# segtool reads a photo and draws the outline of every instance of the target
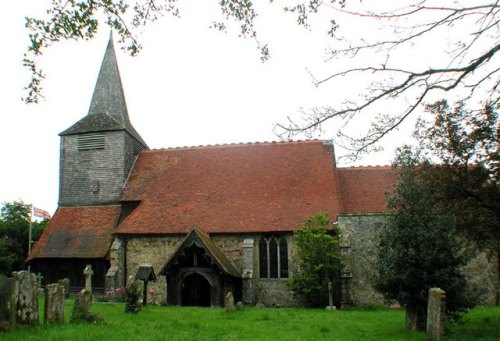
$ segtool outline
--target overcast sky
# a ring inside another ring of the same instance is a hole
[[[285,121],[288,115],[296,115],[299,108],[327,105],[343,99],[349,92],[358,91],[355,84],[314,86],[308,70],[320,78],[327,75],[331,64],[325,62],[325,49],[335,43],[325,34],[326,26],[315,25],[311,31],[295,26],[293,16],[286,16],[276,4],[268,5],[257,22],[261,40],[269,44],[272,59],[262,64],[254,41],[236,38],[235,34],[223,34],[208,28],[213,19],[217,19],[218,9],[216,2],[197,1],[195,7],[191,1],[181,1],[181,19],[168,17],[146,28],[140,39],[144,48],[138,56],[133,58],[120,51],[115,45],[130,118],[134,126],[151,148],[278,140],[272,129],[274,123]],[[28,82],[28,73],[22,66],[22,58],[28,43],[28,34],[24,26],[24,16],[43,14],[50,0],[20,0],[9,2],[9,9],[0,12],[0,31],[2,35],[2,52],[0,56],[0,98],[3,108],[0,112],[0,139],[3,159],[0,169],[0,202],[22,200],[53,213],[57,206],[58,191],[59,133],[86,115],[110,31],[102,30],[95,39],[89,42],[61,42],[46,51],[40,61],[46,76],[43,86],[45,99],[35,105],[26,105],[20,99],[23,94],[22,89]],[[386,151],[366,157],[355,164],[361,165],[389,164],[393,156],[393,148],[409,139],[410,124],[404,130],[385,141]],[[316,138],[330,139],[332,134],[327,131]],[[357,33],[363,33],[364,28],[356,27]],[[366,125],[367,121],[360,120],[358,125]]]

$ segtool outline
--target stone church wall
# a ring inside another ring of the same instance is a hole
[[[383,225],[385,220],[385,216],[381,214],[345,214],[338,217],[338,226],[342,234],[343,239],[341,252],[344,266],[343,275],[343,304],[350,305],[383,304],[383,297],[373,289],[372,282],[377,272],[377,251],[379,239],[378,237],[380,229]]]
[[[496,304],[497,296],[496,290],[498,278],[498,270],[496,257],[490,257],[485,253],[483,252],[476,255],[472,259],[464,268],[464,272],[468,285],[467,289],[468,293],[478,305],[492,305]]]
[[[343,303],[353,305],[380,304],[384,303],[383,297],[374,290],[372,284],[377,272],[377,250],[379,242],[379,233],[385,222],[385,216],[381,214],[344,214],[338,217],[338,226],[343,234],[342,257],[344,263],[343,284]],[[496,299],[497,267],[496,258],[488,259],[484,253],[479,253],[463,269],[467,282],[467,288],[463,288],[478,305],[495,304]]]
[[[381,214],[365,214],[363,215],[341,215],[338,219],[338,226],[343,234],[342,259],[344,265],[343,280],[342,305],[384,304],[383,297],[374,290],[372,284],[377,272],[377,249],[379,240],[378,236],[386,217]],[[252,304],[259,302],[267,306],[301,306],[305,303],[294,297],[287,287],[288,280],[297,272],[299,260],[297,251],[291,232],[285,235],[288,247],[289,278],[280,279],[260,278],[259,271],[259,240],[262,234],[214,234],[209,237],[242,274],[242,298],[245,303]],[[148,237],[140,236],[130,237],[121,243],[126,259],[126,276],[135,275],[140,265],[146,263],[152,265],[158,281],[149,283],[148,288],[154,290],[160,303],[167,303],[167,288],[165,275],[160,277],[159,273],[184,240],[185,234],[165,236]],[[496,297],[495,285],[497,276],[495,259],[488,260],[484,254],[480,254],[466,266],[465,271],[469,286],[467,290],[476,297],[478,304],[494,304]],[[111,266],[118,262],[119,257],[114,257],[111,261]]]
[[[303,302],[293,297],[292,293],[287,289],[287,282],[297,270],[298,258],[296,245],[294,245],[291,232],[283,235],[287,239],[289,278],[260,278],[259,269],[259,241],[262,234],[232,234],[210,235],[214,242],[236,266],[241,271],[243,278],[242,284],[243,294],[243,302],[253,304],[259,302],[267,306],[295,306],[302,305]]]
[[[288,280],[297,270],[297,251],[292,241],[292,233],[286,235],[288,247],[289,270],[290,276],[285,279],[263,279],[259,278],[258,242],[261,234],[219,234],[211,235],[211,239],[242,274],[242,280],[243,302],[255,304],[259,301],[267,306],[297,306],[303,303],[293,297],[286,284]],[[153,289],[161,303],[167,303],[166,277],[158,274],[179,247],[184,239],[185,235],[145,237],[140,236],[128,237],[125,243],[124,239],[119,243],[115,241],[114,245],[119,245],[123,250],[126,260],[126,274],[121,274],[121,277],[135,275],[140,265],[146,263],[152,265],[157,277],[157,281],[149,283],[148,289]],[[113,256],[111,260],[111,266],[120,269],[119,261],[121,257]],[[119,254],[122,250],[113,250],[114,254]]]
[[[167,300],[166,280],[165,276],[160,276],[159,273],[178,248],[184,239],[186,235],[174,235],[166,237],[136,237],[130,238],[124,243],[126,248],[126,276],[135,275],[138,269],[141,264],[151,264],[155,272],[157,278],[157,282],[150,282],[147,289],[153,289],[160,303],[166,304]]]

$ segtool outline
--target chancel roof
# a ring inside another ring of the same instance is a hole
[[[343,209],[343,213],[382,213],[387,212],[387,199],[386,194],[391,192],[398,179],[397,170],[390,166],[377,166],[375,167],[359,167],[337,168],[337,174],[340,186],[340,194],[342,199]]]
[[[326,210],[334,220],[341,211],[333,149],[331,144],[320,141],[245,144],[156,150],[144,151],[140,153],[122,194],[122,201],[140,201],[140,205],[117,227],[116,234],[157,234],[188,233],[195,225],[207,233],[294,231],[307,217]]]
[[[39,241],[35,244],[29,257],[28,261],[35,258],[102,258],[107,254],[113,238],[112,234],[117,224],[120,213],[120,205],[108,205],[105,206],[63,207],[59,207],[46,228]]]

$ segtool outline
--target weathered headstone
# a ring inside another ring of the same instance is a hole
[[[86,265],[85,269],[84,269],[83,273],[85,277],[85,290],[90,291],[88,292],[92,293],[92,277],[93,273],[91,265]]]
[[[41,296],[45,294],[45,292],[42,283],[44,277],[43,276],[39,271],[37,274],[37,284],[39,296]]]
[[[264,308],[266,307],[264,303],[262,302],[263,290],[262,285],[258,283],[255,286],[255,299],[256,301],[255,308]]]
[[[67,297],[68,299],[70,292],[70,280],[67,278],[63,278],[65,279],[61,279],[57,282],[58,284],[63,286],[65,291],[64,294],[66,299]]]
[[[244,310],[244,305],[242,301],[238,301],[236,304],[236,309],[237,311],[241,311]]]
[[[428,298],[427,321],[427,332],[429,336],[430,340],[435,341],[440,340],[444,333],[445,327],[446,313],[446,296],[444,291],[439,288],[430,288],[429,291]]]
[[[71,320],[74,321],[84,321],[91,322],[93,314],[90,313],[90,308],[93,302],[93,297],[91,292],[83,288],[75,297],[72,315]]]
[[[12,278],[10,278],[0,273],[0,324],[10,325],[15,323],[16,319],[17,295],[17,282]]]
[[[234,311],[234,296],[232,292],[230,291],[228,291],[225,297],[225,306],[226,312],[228,312],[229,313]]]
[[[37,324],[39,319],[38,306],[38,293],[37,276],[34,274],[27,271],[21,271],[17,272],[12,272],[12,278],[18,282],[17,304],[16,323],[20,324],[29,325]]]
[[[127,284],[125,292],[126,294],[126,299],[125,312],[138,313],[143,302],[143,298],[144,284],[142,280],[134,279],[131,275]]]
[[[48,284],[45,288],[45,296],[44,319],[44,323],[64,323],[64,307],[65,291],[64,286],[56,283],[54,284]]]
[[[329,304],[326,308],[326,310],[331,311],[336,310],[336,308],[333,304],[333,289],[332,282],[328,282],[328,288]]]

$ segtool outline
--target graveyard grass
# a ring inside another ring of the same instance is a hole
[[[244,340],[428,340],[427,335],[422,332],[410,332],[404,329],[404,311],[372,307],[362,309],[327,311],[320,309],[283,308],[277,309],[263,309],[247,308],[227,314],[223,308],[167,307],[148,306],[143,308],[139,314],[125,314],[123,304],[103,303],[95,302],[90,310],[104,317],[105,322],[100,324],[69,323],[74,299],[68,299],[65,306],[65,315],[66,323],[62,325],[43,325],[43,302],[40,302],[40,325],[33,328],[19,328],[0,335],[0,340],[83,340]],[[444,340],[500,340],[500,307],[479,307],[474,309],[467,315],[463,324],[453,325]]]

